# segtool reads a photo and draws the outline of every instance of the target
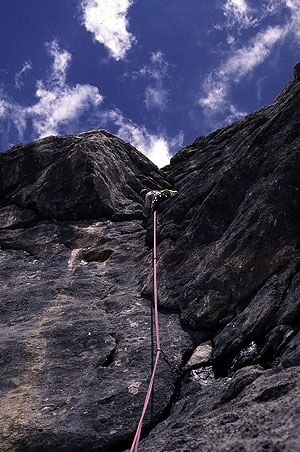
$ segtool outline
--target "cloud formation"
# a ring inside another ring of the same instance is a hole
[[[72,59],[71,55],[67,50],[61,49],[59,47],[57,40],[46,43],[46,47],[49,55],[53,58],[53,62],[51,70],[50,81],[54,86],[63,86],[66,81],[66,74]]]
[[[274,45],[285,36],[287,30],[280,27],[269,27],[268,29],[258,34],[252,39],[248,45],[239,49],[231,56],[227,60],[224,64],[212,73],[208,75],[204,83],[204,88],[205,96],[199,99],[200,105],[205,108],[207,113],[214,113],[228,106],[229,100],[230,88],[233,82],[237,84],[256,67],[263,62],[270,53]]]
[[[15,87],[19,89],[24,85],[24,82],[22,81],[23,75],[27,74],[25,73],[32,69],[32,65],[30,61],[26,61],[23,66],[21,70],[16,74],[15,79]]]
[[[5,114],[5,113],[7,106],[6,102],[2,99],[0,99],[0,118],[4,116]]]
[[[223,68],[219,70],[219,74],[225,78],[232,78],[237,83],[248,74],[257,66],[262,63],[271,52],[276,43],[285,37],[287,29],[282,27],[276,26],[278,27],[269,27],[265,30],[257,34],[254,39],[250,41],[249,45],[238,49],[235,54],[228,59]]]
[[[53,60],[49,78],[46,83],[40,80],[37,83],[36,95],[38,102],[25,110],[27,117],[31,119],[33,127],[39,138],[45,136],[58,133],[61,126],[65,126],[75,120],[85,111],[92,107],[96,107],[101,103],[103,99],[98,90],[98,88],[87,84],[83,85],[78,84],[72,87],[66,83],[67,70],[71,61],[71,54],[66,50],[59,48],[57,40],[47,44],[48,51]]]
[[[226,0],[225,4],[222,7],[223,13],[227,20],[226,23],[227,28],[232,28],[238,25],[239,27],[243,28],[247,28],[254,25],[256,23],[256,19],[254,18],[252,13],[253,11],[251,7],[247,4],[246,0]]]
[[[145,92],[144,101],[147,109],[149,110],[154,109],[163,110],[166,108],[168,101],[169,93],[165,86],[165,81],[169,76],[170,67],[169,63],[165,60],[165,56],[161,51],[157,51],[150,54],[150,62],[146,64],[138,71],[133,74],[133,77],[140,77],[149,80],[149,85],[145,88]]]
[[[285,2],[286,6],[289,10],[290,14],[290,19],[288,27],[290,32],[296,40],[297,44],[299,44],[300,40],[300,0],[286,0]]]
[[[83,0],[81,4],[83,15],[83,22],[87,30],[93,34],[94,40],[104,45],[108,51],[110,56],[116,60],[124,59],[127,53],[136,41],[136,39],[133,34],[128,31],[129,24],[127,17],[127,13],[134,0]]]
[[[0,116],[10,124],[15,126],[18,131],[19,139],[23,141],[23,136],[28,125],[31,124],[34,132],[32,139],[40,138],[49,135],[60,133],[71,124],[85,112],[91,108],[95,108],[99,106],[103,99],[98,90],[98,88],[87,84],[83,85],[78,84],[74,86],[70,86],[66,83],[67,71],[71,61],[71,54],[66,50],[60,49],[56,39],[46,45],[49,54],[53,60],[48,78],[45,82],[41,80],[36,81],[36,90],[35,95],[38,100],[34,105],[25,107],[7,98],[2,94],[0,102]],[[21,77],[27,70],[32,69],[32,65],[26,62],[21,70],[16,76],[16,86],[22,89]]]
[[[232,34],[232,29],[233,25],[238,24],[238,30],[236,40],[232,37],[227,41],[230,46],[227,58],[220,66],[207,75],[202,85],[203,93],[199,100],[199,104],[202,108],[205,115],[210,117],[221,112],[227,111],[228,115],[224,122],[225,123],[235,116],[235,120],[240,118],[246,114],[239,111],[231,102],[230,97],[232,86],[238,84],[249,75],[271,55],[274,48],[278,43],[282,42],[290,35],[300,35],[300,0],[275,0],[265,1],[260,8],[250,7],[245,0],[226,0],[222,8],[226,21],[225,26]],[[290,13],[287,21],[280,26],[267,26],[261,31],[252,36],[245,45],[239,48],[236,45],[239,40],[239,35],[241,28],[246,28],[253,27],[254,32],[259,21],[269,15],[285,11]]]
[[[112,110],[107,113],[106,119],[113,122],[118,128],[117,135],[125,141],[129,142],[144,154],[160,168],[169,164],[171,156],[173,155],[175,148],[176,151],[182,147],[183,141],[183,133],[181,132],[174,138],[167,137],[166,134],[152,134],[147,130],[145,126],[138,125],[131,121],[125,118],[119,110]]]

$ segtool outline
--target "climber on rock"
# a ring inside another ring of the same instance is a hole
[[[152,190],[145,188],[146,189],[142,189],[140,193],[145,202],[144,204],[143,211],[143,215],[145,219],[149,218],[152,212],[156,211],[160,204],[167,199],[177,194],[177,191],[168,189],[158,190]]]

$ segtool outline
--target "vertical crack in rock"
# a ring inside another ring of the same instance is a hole
[[[117,343],[115,343],[115,345],[112,349],[111,351],[107,356],[103,364],[102,363],[102,367],[108,367],[113,363],[115,354],[116,352]]]

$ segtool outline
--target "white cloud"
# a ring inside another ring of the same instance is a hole
[[[262,11],[263,15],[268,14],[266,15],[270,14],[277,13],[279,9],[281,9],[284,5],[284,1],[282,0],[265,0],[263,3],[262,7]]]
[[[15,126],[18,131],[19,139],[23,141],[23,136],[29,123],[31,123],[35,134],[30,139],[40,138],[52,134],[57,134],[62,130],[68,129],[85,112],[92,108],[97,108],[103,99],[99,92],[97,87],[86,84],[82,85],[78,84],[74,86],[70,86],[66,83],[67,71],[71,61],[71,54],[66,50],[60,49],[56,40],[47,44],[48,53],[53,58],[53,62],[51,66],[49,78],[45,81],[39,80],[36,84],[36,94],[37,102],[33,105],[26,107],[20,105],[2,95],[0,101],[0,116],[8,121]],[[32,68],[31,64],[26,62],[21,71],[17,74],[16,79],[20,88],[22,87],[20,76],[26,71]]]
[[[45,136],[58,133],[59,127],[72,122],[75,119],[91,106],[98,107],[102,102],[103,98],[99,93],[97,87],[88,85],[78,85],[71,87],[66,84],[66,80],[67,70],[71,60],[71,56],[66,50],[60,49],[56,41],[48,45],[49,52],[53,59],[53,64],[48,82],[38,81],[37,86],[36,95],[39,100],[36,104],[26,109],[26,113],[31,119],[35,130],[39,137]],[[105,120],[109,120],[117,130],[116,134],[125,140],[131,143],[151,160],[160,167],[167,165],[171,157],[170,148],[177,146],[177,149],[182,146],[183,138],[182,133],[173,139],[169,139],[163,134],[150,134],[144,126],[140,126],[125,118],[118,110],[110,111],[98,111],[98,115]],[[157,55],[153,55],[154,60],[158,61]],[[158,95],[156,102],[161,102]],[[154,71],[156,77],[159,71]],[[155,95],[152,92],[152,101]]]
[[[252,10],[249,6],[245,0],[227,0],[222,8],[224,14],[227,19],[226,27],[231,28],[237,25],[243,28],[247,28],[254,25],[256,21],[252,14]]]
[[[103,98],[99,93],[98,88],[90,85],[78,85],[71,87],[66,84],[66,80],[67,70],[71,61],[71,55],[68,51],[59,48],[57,40],[47,44],[48,50],[53,59],[53,62],[49,79],[45,84],[42,80],[37,82],[36,96],[39,102],[25,110],[27,117],[32,120],[33,127],[39,138],[45,136],[58,133],[60,127],[68,124],[77,119],[83,112],[91,107],[96,107],[102,102]]]
[[[156,109],[163,110],[167,107],[169,93],[167,89],[165,89],[164,84],[165,79],[169,76],[170,67],[163,54],[161,51],[158,51],[150,54],[150,60],[149,64],[145,65],[137,72],[132,75],[135,77],[140,77],[151,80],[149,86],[145,90],[145,96],[144,101],[147,109]]]
[[[286,23],[283,27],[288,27],[291,34],[295,35],[298,41],[300,37],[300,0],[262,0],[262,2],[252,2],[250,7],[248,0],[224,0],[224,3],[221,8],[226,19],[225,23],[216,25],[216,29],[228,29],[232,32],[235,31],[239,32],[243,29],[252,27],[256,27],[264,21],[265,19],[275,15],[278,17],[285,17]],[[228,44],[237,42],[231,35],[227,40]]]
[[[129,22],[128,24],[127,14],[129,9],[133,3],[133,0],[83,0],[81,4],[84,24],[87,30],[93,34],[95,40],[106,47],[111,57],[117,60],[123,59],[132,46],[137,41],[133,34],[128,31]]]
[[[204,90],[206,94],[206,97],[202,97],[199,101],[200,105],[213,112],[218,111],[221,107],[227,103],[227,99],[229,91],[229,85],[227,79],[224,78],[212,73],[207,78],[204,83]]]
[[[279,27],[268,27],[265,31],[258,33],[249,45],[240,49],[231,57],[227,61],[224,66],[220,71],[220,74],[226,78],[233,77],[234,81],[238,82],[253,70],[257,65],[261,64],[270,53],[277,42],[285,37],[286,33],[286,28],[277,26]]]
[[[239,32],[243,29],[247,29],[252,27],[256,27],[262,23],[265,19],[273,15],[278,15],[284,11],[284,9],[289,7],[287,3],[290,3],[292,8],[296,9],[295,5],[299,4],[299,0],[263,0],[260,2],[256,2],[245,0],[224,0],[225,3],[221,7],[226,20],[223,25],[219,24],[215,28],[221,29],[226,28],[224,29],[234,30]]]
[[[183,145],[183,134],[181,131],[175,138],[170,138],[163,134],[152,134],[147,130],[145,126],[140,126],[125,118],[120,111],[115,110],[107,113],[107,120],[111,121],[118,126],[117,135],[125,141],[129,142],[145,155],[159,167],[162,167],[169,164],[172,154],[171,150],[178,150]]]
[[[161,82],[165,77],[167,77],[169,69],[169,65],[167,61],[165,59],[164,55],[161,51],[157,51],[150,54],[150,63],[146,65],[145,64],[141,70],[137,73],[141,75],[141,76],[148,77],[151,79]]]
[[[221,127],[226,124],[229,124],[246,116],[247,112],[238,110],[234,105],[229,105],[229,106],[226,112],[227,114],[225,119],[223,120],[221,125],[219,126]]]
[[[10,118],[13,117],[13,121],[15,126],[18,131],[19,137],[22,137],[24,131],[26,127],[26,112],[21,105],[15,103],[9,105],[7,110],[7,114]]]
[[[66,82],[66,78],[67,70],[71,62],[71,54],[67,50],[61,49],[59,47],[57,40],[47,43],[48,52],[51,57],[53,57],[53,61],[50,79],[54,86],[64,86]]]
[[[245,77],[247,76],[260,64],[269,56],[275,44],[286,37],[287,27],[277,27],[269,27],[264,31],[257,34],[248,45],[237,50],[233,55],[228,58],[226,62],[215,71],[208,76],[203,85],[205,96],[199,99],[199,103],[205,110],[207,114],[213,114],[227,107],[228,108],[230,104],[229,95],[230,97],[230,88],[233,82],[237,84]]]
[[[300,0],[286,0],[286,6],[290,11],[291,16],[291,20],[289,22],[289,30],[293,36],[293,37],[297,39],[299,44],[300,38]]]
[[[11,123],[13,123],[18,132],[20,138],[21,137],[26,126],[26,114],[23,107],[15,102],[11,102],[5,95],[1,90],[0,94],[2,98],[0,100],[0,118],[2,123],[1,128],[2,136],[9,132]]]
[[[183,145],[183,132],[179,133],[176,137],[170,138],[164,133],[153,134],[148,131],[145,126],[139,126],[123,116],[119,110],[99,110],[103,102],[103,98],[96,87],[87,84],[71,86],[67,84],[67,72],[71,63],[71,54],[66,50],[59,47],[58,42],[55,40],[45,45],[52,60],[47,80],[39,80],[36,84],[36,103],[27,107],[22,106],[8,99],[0,91],[0,116],[3,121],[7,120],[9,124],[14,124],[19,134],[19,138],[22,142],[27,126],[31,123],[35,134],[30,139],[41,138],[50,135],[56,135],[67,129],[67,133],[75,133],[74,128],[76,121],[84,113],[92,109],[101,124],[110,124],[116,132],[115,133],[123,139],[131,143],[142,152],[159,167],[169,164],[171,155]],[[158,68],[149,69],[152,78],[160,80]],[[163,62],[158,54],[153,54],[152,58],[154,62]],[[157,94],[156,103],[160,104],[159,94]],[[25,72],[26,63],[23,67]],[[153,92],[151,98],[155,97]]]
[[[32,69],[32,65],[30,61],[26,61],[23,66],[21,70],[16,74],[15,79],[15,84],[16,88],[21,89],[21,88],[24,84],[23,80],[22,82],[23,75],[27,72]]]
[[[0,117],[4,117],[5,114],[7,109],[7,103],[2,99],[0,99]]]
[[[264,0],[259,6],[253,2],[251,8],[246,0],[226,0],[222,8],[227,21],[224,28],[233,28],[234,25],[238,25],[236,32],[237,40],[232,35],[233,29],[230,30],[230,36],[226,39],[230,47],[232,44],[231,54],[224,63],[207,77],[203,85],[205,95],[198,102],[206,109],[206,113],[214,113],[219,111],[230,105],[229,97],[232,83],[240,83],[242,79],[252,74],[255,68],[266,60],[271,54],[276,44],[284,41],[288,36],[292,36],[293,40],[300,41],[300,0]],[[275,14],[277,15],[281,14],[285,15],[285,21],[279,26],[270,26],[255,35],[247,44],[236,50],[236,46],[239,36],[241,27],[255,27],[267,17]]]
[[[26,109],[27,115],[32,119],[33,127],[39,138],[50,135],[58,134],[60,127],[71,123],[75,120],[86,110],[92,106],[96,106],[101,103],[102,97],[99,93],[96,87],[89,85],[81,85],[77,84],[75,87],[61,86],[57,86],[47,89],[41,81],[35,94],[39,100],[35,105]]]
[[[165,108],[166,104],[167,104],[168,94],[166,90],[160,87],[147,87],[145,91],[145,100],[146,108],[150,110],[151,109],[156,108],[161,109],[161,110]]]

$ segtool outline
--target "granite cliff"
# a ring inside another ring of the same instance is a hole
[[[300,435],[300,226],[300,172],[300,64],[294,68],[294,78],[273,102],[239,121],[196,140],[175,155],[168,166],[160,170],[132,146],[102,129],[64,137],[48,137],[27,145],[18,145],[0,155],[0,279],[1,283],[0,376],[0,452],[124,451],[129,449],[139,419],[151,370],[152,223],[142,226],[140,189],[144,187],[157,188],[173,187],[179,194],[161,205],[158,214],[158,287],[162,349],[167,359],[160,362],[151,406],[147,414],[139,448],[140,452],[195,451],[298,451]]]

